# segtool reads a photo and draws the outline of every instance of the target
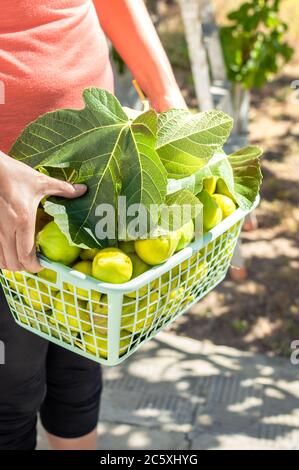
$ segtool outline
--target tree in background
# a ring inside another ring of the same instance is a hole
[[[239,9],[235,10],[228,14],[230,24],[221,28],[220,33],[227,73],[229,80],[240,85],[245,89],[264,86],[281,68],[281,67],[291,59],[293,50],[284,39],[285,33],[288,28],[287,24],[282,21],[279,16],[280,0],[251,0],[242,4]]]

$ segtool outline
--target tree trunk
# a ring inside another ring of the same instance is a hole
[[[202,40],[202,33],[200,13],[200,8],[201,4],[200,0],[178,0],[182,15],[188,47],[190,58],[196,93],[200,109],[205,111],[213,108],[213,101],[210,89],[210,79],[208,62],[205,49]]]

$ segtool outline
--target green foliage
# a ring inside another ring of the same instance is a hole
[[[294,51],[284,40],[284,35],[288,28],[287,24],[282,21],[279,16],[280,0],[251,0],[242,4],[238,10],[232,11],[227,17],[231,21],[230,25],[221,28],[220,34],[228,77],[233,82],[239,83],[246,89],[250,89],[254,87],[261,87],[267,83],[280,69],[282,65],[290,60]]]
[[[142,204],[149,212],[152,204],[163,204],[166,196],[167,174],[155,149],[157,126],[157,114],[152,110],[142,114],[134,120],[130,120],[118,101],[112,94],[98,88],[86,88],[82,94],[86,107],[80,110],[63,109],[45,114],[27,126],[10,151],[10,155],[35,168],[44,170],[52,177],[69,180],[73,183],[87,183],[88,191],[83,197],[73,200],[50,197],[45,204],[45,211],[53,216],[56,222],[70,241],[84,248],[95,248],[107,245],[109,241],[95,239],[94,230],[99,219],[96,209],[100,204],[114,205],[117,214],[118,196],[126,196],[127,206]]]
[[[253,146],[247,146],[239,150],[228,156],[223,151],[216,154],[208,161],[206,165],[201,168],[188,177],[182,178],[178,180],[172,179],[168,179],[168,193],[184,188],[196,195],[202,192],[204,179],[214,176],[224,181],[229,191],[241,209],[246,210],[250,210],[259,192],[262,180],[262,176],[260,168],[260,158],[262,151],[259,147]]]
[[[86,183],[88,192],[78,199],[68,199],[53,197],[47,199],[44,206],[45,211],[52,216],[70,243],[85,248],[100,248],[117,242],[119,196],[125,196],[126,208],[143,206],[147,211],[141,222],[143,233],[148,233],[149,227],[162,224],[165,218],[161,209],[153,213],[152,206],[166,209],[187,204],[191,206],[190,218],[195,218],[203,208],[196,195],[202,190],[204,179],[214,175],[222,179],[240,207],[247,210],[251,208],[259,191],[261,179],[259,163],[260,148],[248,147],[228,156],[221,150],[232,128],[232,119],[224,113],[216,110],[195,114],[189,111],[172,109],[158,115],[154,110],[132,115],[131,111],[123,107],[111,93],[97,88],[86,88],[83,93],[85,106],[82,110],[62,109],[45,114],[27,126],[10,150],[11,156],[53,177],[76,183]],[[99,218],[98,207],[103,204],[113,206],[115,219],[115,235],[103,240],[97,239],[95,231]],[[125,223],[127,228],[132,218],[127,212]]]
[[[233,119],[226,114],[220,111],[213,110],[195,114],[191,114],[190,111],[173,109],[160,114],[158,121],[158,137],[156,149],[167,171],[169,177],[174,178],[181,178],[184,176],[190,175],[200,168],[204,166],[217,150],[221,149],[229,136],[233,125]]]
[[[236,332],[240,334],[243,334],[247,332],[249,327],[248,323],[246,320],[240,319],[236,319],[231,322],[231,325],[233,329]]]

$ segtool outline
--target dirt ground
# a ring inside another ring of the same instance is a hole
[[[248,279],[240,283],[232,282],[228,276],[223,283],[173,324],[170,329],[178,334],[218,344],[233,346],[242,349],[261,352],[271,355],[280,355],[289,356],[291,339],[299,339],[299,148],[299,96],[291,87],[292,80],[299,80],[299,59],[297,55],[274,81],[261,90],[254,90],[251,95],[250,130],[249,139],[250,143],[260,145],[264,150],[262,165],[264,178],[260,205],[256,212],[259,225],[257,230],[242,233],[242,251],[248,271]],[[178,79],[190,106],[196,105],[186,48],[182,40],[182,32],[179,26],[173,27],[176,21],[176,14],[168,10],[167,21],[161,22],[160,29],[161,36],[168,50]]]

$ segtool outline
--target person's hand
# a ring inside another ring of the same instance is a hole
[[[188,109],[184,98],[181,92],[177,86],[173,88],[168,90],[164,93],[160,94],[153,94],[153,96],[150,96],[150,102],[152,107],[159,113],[165,111],[172,108],[181,109]]]
[[[42,174],[28,166],[0,152],[0,268],[7,269],[13,271],[24,271],[37,272],[42,269],[36,256],[35,241],[35,230],[36,214],[39,203],[43,197],[51,195],[73,198],[83,195],[87,189],[85,185],[75,185],[59,180],[54,179]]]

